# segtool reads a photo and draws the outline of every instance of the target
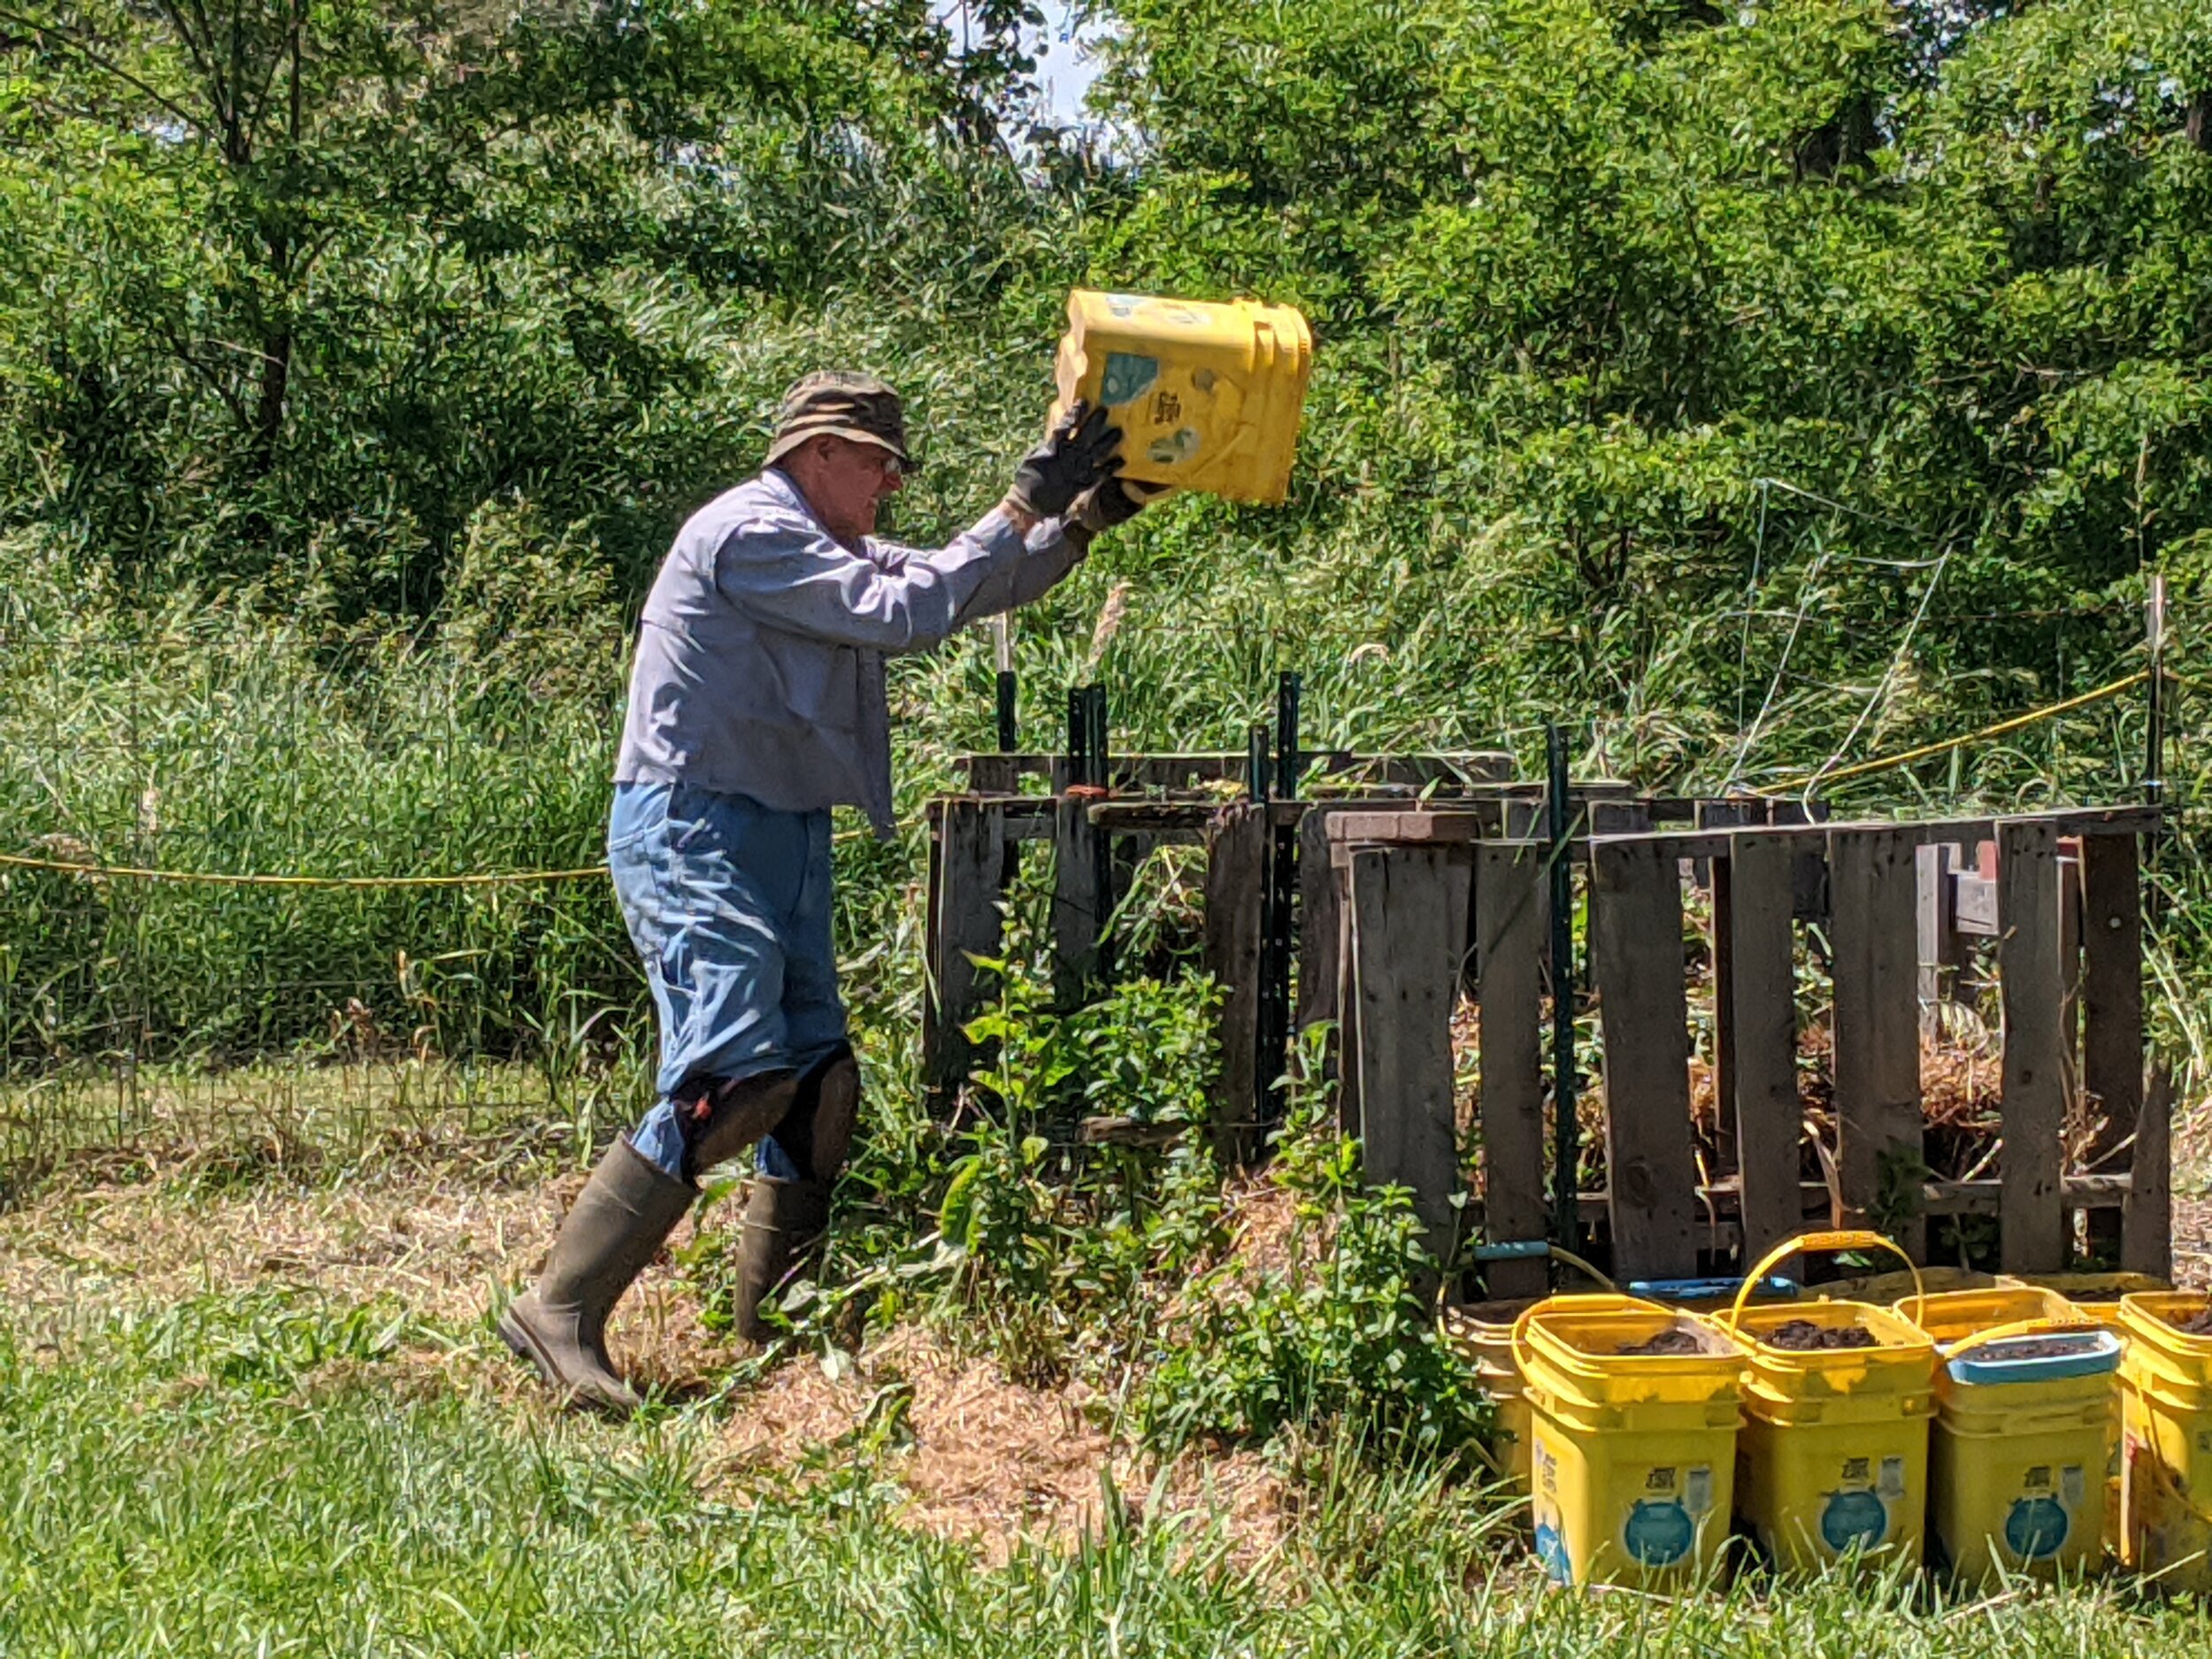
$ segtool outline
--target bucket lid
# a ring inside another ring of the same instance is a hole
[[[1679,1303],[1731,1302],[1741,1287],[1741,1280],[1731,1278],[1689,1278],[1680,1279],[1631,1281],[1625,1287],[1630,1294],[1662,1302]],[[1779,1275],[1770,1275],[1760,1281],[1752,1293],[1755,1298],[1796,1300],[1801,1294],[1801,1287],[1796,1280]]]
[[[1965,1386],[1986,1386],[2029,1382],[2049,1382],[2112,1372],[2118,1369],[2124,1348],[2114,1333],[2101,1330],[2047,1335],[2032,1333],[1990,1341],[1945,1364],[1952,1382]]]

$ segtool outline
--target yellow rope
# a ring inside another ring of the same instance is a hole
[[[381,889],[408,887],[446,887],[549,883],[607,876],[606,864],[561,870],[495,873],[370,877],[330,877],[243,874],[173,871],[67,861],[0,853],[0,865],[91,877],[209,885],[295,888]]]
[[[2143,669],[2074,697],[2008,719],[1963,735],[1832,771],[1809,773],[1757,787],[1753,792],[1761,795],[1787,794],[1816,783],[1825,785],[1908,764],[1994,737],[1999,737],[2074,710],[2104,700],[2147,681],[2150,672]]]
[[[58,860],[0,852],[0,865],[96,878],[242,887],[336,889],[379,889],[540,884],[606,877],[610,871],[605,864],[557,870],[493,873],[373,877],[326,877],[186,872]],[[1752,793],[1764,795],[1787,793],[1814,783],[1832,783],[1904,765],[2007,733],[2110,697],[2147,680],[2150,672],[2143,669],[2083,694],[1955,738],[1830,772],[1810,773],[1755,787]],[[2168,679],[2197,689],[2212,691],[2212,685],[2166,670]]]

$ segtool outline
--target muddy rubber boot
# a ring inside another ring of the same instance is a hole
[[[621,1416],[642,1403],[613,1369],[604,1342],[605,1321],[618,1300],[654,1256],[697,1196],[695,1188],[661,1171],[632,1148],[626,1137],[611,1145],[568,1213],[535,1286],[510,1304],[499,1320],[499,1333],[515,1352],[531,1360],[569,1404],[585,1404]]]
[[[787,1181],[757,1175],[751,1182],[741,1238],[736,1279],[736,1322],[739,1333],[746,1341],[765,1345],[780,1333],[760,1318],[760,1304],[778,1290],[801,1255],[818,1241],[826,1230],[830,1204],[830,1186],[813,1180]]]

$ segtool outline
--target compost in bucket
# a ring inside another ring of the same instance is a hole
[[[2212,1304],[2208,1304],[2192,1317],[2168,1321],[2174,1329],[2185,1334],[2212,1336]]]
[[[1642,1341],[1623,1346],[1613,1350],[1617,1356],[1672,1356],[1717,1354],[1724,1350],[1709,1338],[1690,1326],[1677,1325],[1659,1332]]]
[[[1758,1340],[1767,1346],[1784,1350],[1802,1352],[1867,1348],[1878,1346],[1876,1334],[1858,1325],[1824,1327],[1805,1319],[1793,1319],[1760,1334]]]

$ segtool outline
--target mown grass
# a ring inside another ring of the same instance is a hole
[[[1819,1582],[1771,1595],[1752,1582],[1677,1600],[1551,1594],[1540,1587],[1494,1506],[1418,1471],[1347,1473],[1315,1480],[1284,1544],[1254,1559],[1218,1521],[1149,1517],[1143,1493],[1117,1494],[1100,1529],[1072,1545],[1025,1541],[1002,1565],[902,1523],[896,1479],[866,1449],[833,1451],[808,1471],[736,1479],[714,1460],[714,1410],[691,1408],[620,1426],[520,1414],[480,1394],[425,1390],[389,1359],[403,1346],[485,1340],[480,1333],[430,1331],[391,1306],[344,1307],[250,1293],[121,1314],[42,1343],[0,1321],[0,1654],[24,1655],[443,1654],[791,1655],[2194,1655],[2212,1633],[2200,1610],[2096,1585],[1948,1601],[1907,1582]]]

